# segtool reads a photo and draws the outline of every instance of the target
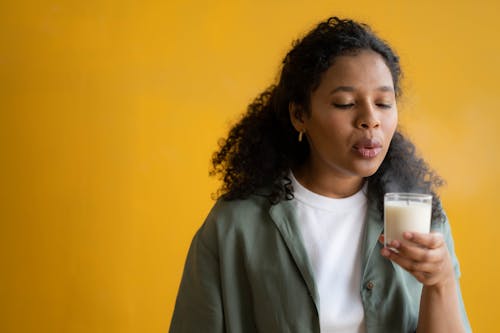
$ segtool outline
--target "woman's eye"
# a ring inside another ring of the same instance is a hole
[[[393,106],[391,104],[379,103],[376,104],[376,105],[381,108],[385,109],[389,109]]]
[[[334,107],[342,109],[348,109],[354,106],[354,103],[343,104],[337,103],[333,103]]]

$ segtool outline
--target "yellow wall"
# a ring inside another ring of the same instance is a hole
[[[406,76],[406,96],[402,104],[402,124],[428,160],[449,182],[442,195],[451,220],[463,271],[462,288],[471,321],[476,332],[495,332],[500,274],[498,199],[495,192],[499,186],[500,56],[498,7],[491,1],[452,1],[436,4],[432,1],[262,1],[101,1],[33,1],[1,1],[0,6],[0,332],[163,332],[167,330],[186,252],[192,236],[213,203],[210,196],[217,184],[208,177],[209,160],[218,140],[254,96],[274,80],[279,62],[293,39],[312,27],[314,23],[332,14],[366,20],[400,52]]]

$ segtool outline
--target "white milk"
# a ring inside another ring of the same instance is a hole
[[[384,220],[385,228],[384,235],[386,244],[395,239],[399,240],[403,239],[402,233],[406,231],[410,231],[422,233],[430,233],[431,213],[431,204],[422,202],[402,201],[391,201],[385,202],[384,209]]]

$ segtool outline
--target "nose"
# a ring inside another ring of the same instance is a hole
[[[376,128],[380,126],[380,120],[378,117],[374,106],[370,104],[366,103],[365,105],[360,106],[358,116],[356,120],[356,124],[357,128],[365,129],[369,129]]]

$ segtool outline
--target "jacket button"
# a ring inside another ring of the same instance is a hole
[[[368,290],[372,290],[373,289],[375,285],[373,281],[369,281],[366,285],[366,287]]]

